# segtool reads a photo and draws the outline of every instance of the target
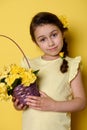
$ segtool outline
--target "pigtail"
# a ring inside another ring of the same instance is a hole
[[[64,73],[68,71],[68,61],[65,59],[63,59],[62,65],[60,67],[61,72]]]
[[[63,47],[61,51],[62,52],[64,53],[62,57],[60,56],[61,57],[63,61],[60,67],[60,71],[63,73],[64,73],[68,71],[68,61],[66,59],[67,54],[68,55],[67,47],[67,43],[64,38],[64,43]]]

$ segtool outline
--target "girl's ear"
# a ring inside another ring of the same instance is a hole
[[[63,40],[65,36],[65,35],[64,31],[62,34]]]
[[[62,32],[63,40],[65,37],[65,33],[67,32]]]

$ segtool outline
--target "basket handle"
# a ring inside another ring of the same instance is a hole
[[[28,60],[25,54],[21,48],[16,41],[15,41],[11,38],[5,35],[0,34],[1,37],[4,37],[8,39],[14,43],[16,45],[23,55],[27,63],[29,68],[30,68],[30,65]]]

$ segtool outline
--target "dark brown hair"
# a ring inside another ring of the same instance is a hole
[[[58,17],[56,15],[49,12],[41,12],[37,14],[32,18],[32,20],[30,24],[30,34],[32,39],[36,44],[36,41],[34,33],[35,30],[38,26],[46,24],[52,24],[58,27],[62,33],[66,31],[67,30],[69,29],[65,27],[64,26],[63,24]],[[67,47],[67,43],[64,37],[63,42],[64,42],[63,47],[61,51],[62,52],[64,52],[64,56],[62,64],[60,67],[61,72],[63,73],[67,72],[68,68],[68,63],[66,59],[65,58],[68,54]]]

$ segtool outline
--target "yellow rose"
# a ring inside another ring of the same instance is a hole
[[[11,69],[10,74],[15,74],[19,73],[19,74],[25,71],[25,69],[14,64],[12,66],[11,64]]]
[[[19,77],[19,75],[17,74],[12,74],[14,75],[10,75],[5,79],[5,83],[6,82],[8,86],[11,86],[15,80],[16,79],[20,78]]]
[[[22,84],[26,85],[24,86],[29,86],[30,84],[35,82],[36,78],[35,74],[31,72],[33,71],[29,70],[28,72],[22,73],[21,77],[22,75]]]
[[[4,100],[8,100],[11,99],[11,96],[8,96],[7,92],[7,88],[5,84],[4,83],[0,83],[0,101]]]

